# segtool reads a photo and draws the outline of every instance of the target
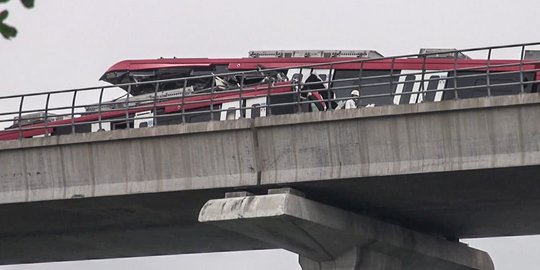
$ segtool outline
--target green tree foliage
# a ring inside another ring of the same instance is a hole
[[[9,39],[15,37],[17,34],[17,29],[14,27],[4,23],[9,14],[8,10],[3,10],[0,14],[0,33],[5,39]],[[23,6],[27,8],[31,8],[34,7],[34,0],[20,0]],[[10,1],[11,0],[0,0],[0,3],[6,3]]]

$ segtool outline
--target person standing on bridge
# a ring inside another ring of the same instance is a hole
[[[346,101],[345,105],[345,109],[353,109],[358,107],[359,101],[359,91],[357,90],[352,90],[351,93],[351,98]]]

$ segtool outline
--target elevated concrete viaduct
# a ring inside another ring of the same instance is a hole
[[[426,269],[426,265],[440,269],[493,269],[488,255],[457,242],[458,238],[540,234],[540,94],[510,96],[291,115],[233,121],[202,123],[0,142],[0,263],[5,264],[235,250],[285,248],[300,254],[303,269],[413,269]],[[268,190],[287,186],[304,194],[300,196],[289,193],[267,195]],[[226,192],[249,191],[257,196],[223,198]],[[225,213],[214,207],[231,205]],[[253,203],[234,203],[247,198]],[[335,241],[319,238],[322,234]],[[305,234],[291,234],[296,230]]]

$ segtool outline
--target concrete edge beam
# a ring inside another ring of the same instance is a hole
[[[438,237],[421,233],[395,225],[306,199],[290,193],[210,200],[202,208],[199,215],[199,222],[209,223],[283,248],[299,254],[305,269],[336,269],[336,264],[348,266],[341,269],[361,269],[358,267],[380,267],[382,262],[387,269],[465,269],[494,270],[493,262],[487,253],[467,246],[458,242],[451,242]]]

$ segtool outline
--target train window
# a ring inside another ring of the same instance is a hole
[[[274,115],[289,114],[297,112],[299,108],[298,104],[296,103],[298,100],[298,95],[295,93],[281,93],[277,95],[271,95],[268,100],[268,104],[274,105],[273,107],[263,107],[261,112],[262,116],[270,115],[270,114]],[[285,103],[290,105],[279,105]],[[247,111],[246,114],[247,116]],[[268,112],[267,109],[268,108]]]
[[[520,91],[520,87],[518,84],[514,85],[498,86],[495,85],[502,84],[508,84],[517,83],[520,81],[515,81],[508,79],[490,79],[490,86],[489,90],[491,94],[491,95],[495,96],[504,95],[518,94]],[[487,96],[487,90],[488,92],[487,84],[487,80],[483,79],[479,79],[481,80],[477,80],[475,85],[480,86],[486,86],[485,88],[481,88],[481,93],[485,92],[485,96]]]
[[[57,135],[72,134],[72,130],[73,131],[71,126],[62,126],[54,128],[54,133],[53,131],[52,135]],[[92,132],[92,128],[90,124],[78,124],[76,125],[75,126],[75,133],[87,133]],[[125,126],[125,121],[124,124]]]
[[[210,121],[211,116],[209,112],[206,112],[202,113],[198,113],[192,114],[187,118],[187,122],[191,123],[204,122]],[[209,111],[209,108],[208,109]]]
[[[459,99],[488,96],[486,76],[484,72],[471,72],[463,71],[457,73],[457,84],[459,89],[456,91],[450,90],[446,92],[443,97],[444,100],[455,99],[455,92],[457,92]],[[498,74],[493,72],[490,76],[490,91],[493,96],[517,94],[521,92],[520,77],[520,73],[514,73],[510,74],[506,73]],[[536,74],[529,72],[524,74],[523,81],[534,80]],[[447,88],[450,89],[454,88],[454,80],[449,78]],[[532,92],[533,88],[527,85],[524,85],[524,92]],[[510,84],[508,85],[503,85],[495,86],[498,84]],[[475,87],[473,88],[466,88],[468,87]]]
[[[490,90],[492,95],[496,96],[503,95],[508,95],[517,94],[521,92],[521,88],[520,81],[521,79],[519,74],[499,74],[495,73],[490,75],[490,84],[492,85]],[[528,92],[530,88],[524,86],[524,91]],[[524,80],[525,81],[528,79],[525,73]],[[498,84],[501,86],[493,86]],[[508,84],[506,85],[501,85],[499,84]]]
[[[111,122],[111,125],[113,130],[122,129],[126,129],[128,127],[127,125],[129,124],[129,128],[133,128],[134,126],[134,125],[133,121],[129,121],[127,124],[125,120],[122,121],[115,122]]]

